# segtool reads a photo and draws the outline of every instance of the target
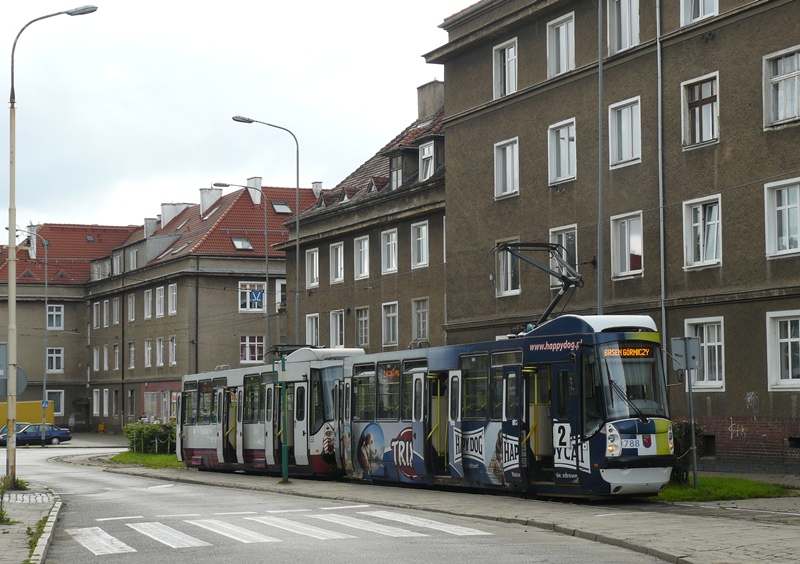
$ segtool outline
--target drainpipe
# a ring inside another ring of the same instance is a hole
[[[598,0],[597,4],[598,8],[598,218],[597,237],[598,241],[597,256],[597,314],[602,315],[604,311],[604,232],[605,226],[604,221],[603,198],[604,156],[603,124],[604,108],[603,73],[603,4],[605,0]]]
[[[666,352],[667,334],[666,305],[665,307],[666,291],[665,220],[664,167],[663,160],[664,156],[663,145],[663,75],[661,21],[661,0],[656,0],[657,76],[657,112],[658,118],[657,134],[659,203],[659,233],[660,255],[660,294],[661,328],[662,341],[664,348],[662,353],[664,368],[667,364]]]

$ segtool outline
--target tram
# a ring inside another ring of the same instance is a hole
[[[544,496],[595,497],[656,494],[667,485],[674,462],[674,448],[659,338],[654,321],[648,316],[618,315],[583,316],[564,315],[541,324],[522,335],[488,342],[368,354],[360,349],[301,348],[273,364],[184,376],[177,453],[187,466],[204,469],[278,473],[284,455],[291,475],[346,477],[360,481],[449,486],[487,490],[508,490]],[[285,406],[280,400],[285,388]]]

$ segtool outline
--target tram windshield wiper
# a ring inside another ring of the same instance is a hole
[[[610,375],[608,377],[609,384],[612,390],[618,394],[625,402],[636,414],[643,424],[647,424],[649,421],[643,413],[627,396],[625,392],[617,382],[612,379]]]

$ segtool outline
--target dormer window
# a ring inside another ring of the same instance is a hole
[[[289,205],[285,202],[272,202],[273,208],[276,214],[292,214],[292,211]]]
[[[419,181],[424,181],[433,176],[434,170],[434,141],[420,145],[419,154]]]
[[[253,246],[248,238],[232,237],[232,241],[234,246],[236,250],[253,250]]]
[[[394,190],[401,186],[403,178],[402,155],[398,155],[390,158],[390,189]]]
[[[218,206],[214,208],[204,216],[202,217],[202,221],[205,221],[215,214],[219,209],[220,206]]]

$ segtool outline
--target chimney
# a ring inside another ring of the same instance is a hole
[[[262,177],[251,177],[247,179],[248,192],[254,205],[259,205],[261,201],[262,191]]]
[[[144,234],[145,238],[149,238],[156,231],[158,224],[158,218],[145,218],[144,223]]]
[[[201,204],[200,215],[204,216],[211,207],[222,195],[222,188],[200,188]]]
[[[312,183],[312,189],[315,196],[315,197],[319,197],[321,193],[322,189],[322,181],[315,181],[313,182]]]
[[[167,225],[173,219],[191,204],[181,203],[162,203],[161,206],[162,214],[161,212],[162,223],[162,227]]]
[[[444,82],[435,80],[418,87],[418,120],[422,121],[433,117],[436,112],[444,106]]]

